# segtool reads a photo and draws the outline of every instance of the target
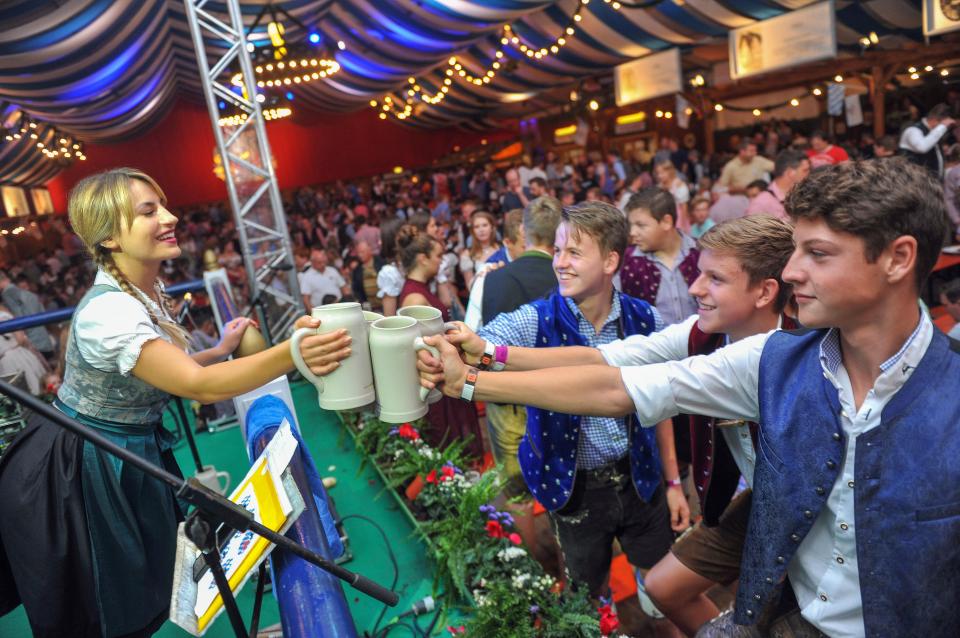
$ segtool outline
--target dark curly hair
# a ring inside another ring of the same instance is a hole
[[[918,290],[922,289],[951,231],[951,225],[947,214],[942,186],[928,170],[901,158],[887,158],[880,160],[852,161],[818,168],[791,190],[785,201],[785,208],[793,219],[821,219],[833,230],[858,236],[864,241],[866,260],[872,264],[891,242],[901,236],[913,236],[917,242],[915,280]]]

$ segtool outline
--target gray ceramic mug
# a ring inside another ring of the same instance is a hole
[[[417,320],[422,337],[444,334],[446,331],[459,329],[455,322],[444,322],[442,318],[442,312],[438,309],[431,306],[415,305],[401,308],[397,311],[398,316],[412,317]],[[441,400],[443,396],[439,390],[435,389],[430,391],[427,400],[428,404],[432,404]]]
[[[424,416],[428,410],[427,401],[428,390],[421,385],[417,365],[417,351],[426,349],[439,358],[437,349],[424,343],[416,319],[411,317],[395,316],[378,320],[370,326],[369,344],[377,395],[379,418],[383,421],[391,423],[404,423]]]

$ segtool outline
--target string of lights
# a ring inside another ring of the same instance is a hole
[[[35,150],[49,159],[68,163],[76,159],[83,161],[87,159],[83,149],[83,143],[75,139],[70,135],[45,122],[32,119],[22,112],[9,128],[0,127],[0,134],[5,141],[12,142],[26,138],[35,143]]]
[[[734,106],[720,102],[716,103],[713,107],[715,111],[720,112],[725,110],[737,112],[749,112],[758,117],[770,111],[788,106],[799,107],[801,99],[812,96],[818,98],[824,94],[824,89],[819,86],[815,86],[796,96],[778,103],[764,105],[763,107],[748,107]],[[949,69],[945,67],[938,69],[932,65],[925,65],[924,67],[910,66],[905,71],[913,81],[921,78],[921,73],[935,73],[944,79],[950,75]],[[705,82],[702,75],[698,74],[690,81],[693,86],[698,88],[704,86]],[[837,74],[833,79],[834,83],[842,83],[846,80],[842,74]]]
[[[557,53],[576,32],[576,25],[582,21],[582,10],[592,0],[579,0],[575,10],[568,23],[561,32],[549,45],[537,48],[531,45],[509,24],[504,25],[499,34],[500,47],[495,50],[490,65],[476,74],[472,73],[457,56],[452,56],[448,59],[441,87],[434,95],[428,95],[422,91],[421,82],[414,77],[408,78],[408,86],[405,99],[399,100],[390,95],[386,95],[380,100],[370,100],[371,107],[380,110],[379,119],[386,119],[389,113],[400,120],[405,120],[415,114],[411,103],[416,99],[427,105],[436,105],[442,102],[451,89],[454,79],[459,78],[470,85],[479,86],[491,83],[499,71],[504,67],[506,54],[504,47],[512,45],[529,58],[538,59]],[[609,2],[616,9],[620,8],[620,2]]]

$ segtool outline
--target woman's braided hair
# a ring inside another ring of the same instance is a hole
[[[133,179],[140,180],[154,189],[164,204],[166,199],[158,184],[146,174],[138,170],[129,168],[117,168],[82,179],[71,191],[68,206],[71,225],[84,244],[96,264],[114,278],[123,291],[143,304],[152,322],[171,338],[174,344],[185,349],[189,342],[189,335],[181,326],[166,316],[159,316],[143,299],[143,295],[117,266],[110,250],[101,245],[105,241],[120,234],[122,224],[129,228],[136,216],[130,192],[130,184]],[[169,317],[173,316],[172,299],[157,285],[157,292],[161,304]]]

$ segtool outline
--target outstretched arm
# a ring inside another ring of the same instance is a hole
[[[760,357],[768,335],[764,334],[741,340],[710,355],[693,357],[679,361],[632,367],[588,366],[557,368],[524,372],[480,372],[475,385],[474,400],[521,404],[572,414],[618,417],[635,411],[643,425],[651,426],[680,412],[758,421],[758,386]],[[441,349],[441,361],[437,361],[427,353],[420,353],[418,363],[423,386],[431,388],[441,383],[447,396],[460,397],[468,370],[456,349],[441,336],[425,338],[426,342]],[[435,373],[438,365],[443,374]]]
[[[288,340],[257,354],[203,367],[182,350],[162,339],[158,338],[145,343],[131,373],[143,381],[168,393],[206,403],[228,399],[252,390],[294,369]],[[301,352],[307,364],[316,375],[327,375],[339,366],[339,361],[350,355],[350,338],[345,330],[305,338],[301,343]],[[320,321],[307,316],[297,321],[297,327],[317,327]]]
[[[523,372],[481,372],[475,387],[474,400],[526,405],[573,414],[605,416],[623,416],[633,411],[632,402],[621,381],[619,370],[605,365],[558,368]],[[421,352],[418,362],[423,385],[431,388],[441,383],[445,395],[460,398],[469,367],[461,361],[457,349],[440,335],[425,338],[426,342],[440,349],[442,362],[438,362],[426,352]],[[443,370],[442,374],[433,373],[439,367]]]
[[[509,348],[505,370],[518,371],[554,367],[589,365],[606,365],[599,351],[594,348],[579,346],[573,346],[549,348],[534,348],[509,345],[507,338],[492,338],[493,343],[506,344]],[[462,350],[466,361],[474,366],[483,354],[486,340],[461,322],[456,322],[459,329],[446,335],[448,341]],[[501,315],[488,326],[480,331],[485,334],[492,336],[491,330],[495,333],[498,322],[503,321],[512,322],[517,315]]]

